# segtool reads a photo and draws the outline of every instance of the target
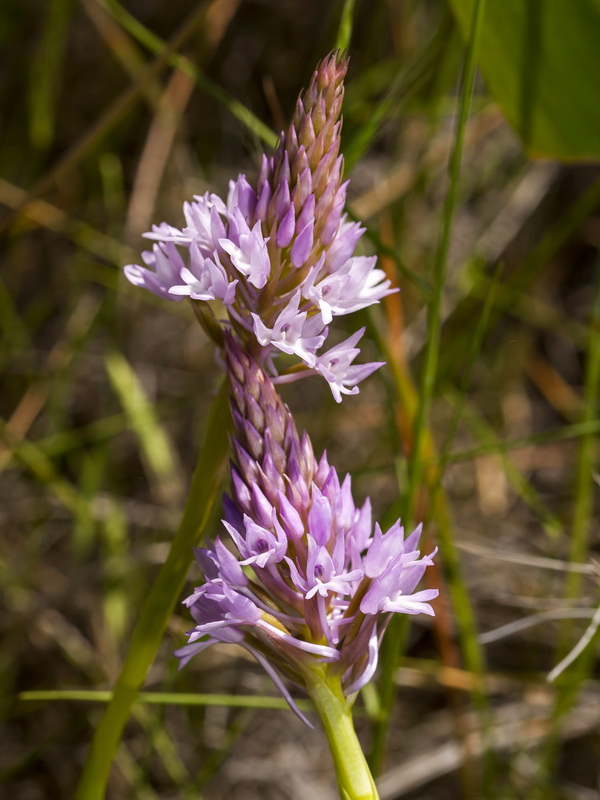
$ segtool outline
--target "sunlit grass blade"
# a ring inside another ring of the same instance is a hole
[[[124,409],[130,424],[138,439],[144,460],[146,462],[150,478],[155,481],[164,500],[170,502],[176,501],[181,495],[181,469],[172,445],[163,427],[160,423],[153,406],[146,394],[135,372],[122,354],[113,349],[105,357],[106,369],[111,383]]]
[[[101,800],[104,796],[112,762],[130,712],[160,644],[169,619],[184,587],[187,572],[193,556],[192,548],[198,544],[204,534],[216,501],[229,447],[228,439],[229,419],[227,389],[225,381],[214,402],[207,421],[206,430],[181,523],[173,541],[167,558],[148,593],[132,635],[129,650],[107,708],[97,727],[76,795],[79,800]]]
[[[235,708],[289,710],[289,705],[283,698],[258,695],[244,695],[168,692],[138,692],[133,705],[169,705],[206,707],[206,706]],[[109,690],[90,690],[67,689],[63,690],[36,690],[20,692],[18,699],[24,702],[76,702],[109,703],[113,696],[113,692]],[[296,704],[301,710],[310,711],[314,708],[309,700],[295,699]]]
[[[355,0],[344,0],[341,17],[336,40],[335,47],[341,51],[347,51],[350,45],[352,35]]]
[[[547,677],[548,682],[553,682],[584,652],[586,648],[590,647],[594,642],[600,630],[600,606],[598,606],[588,627],[573,649],[551,670]]]

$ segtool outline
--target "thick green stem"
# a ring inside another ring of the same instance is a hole
[[[310,670],[305,677],[307,690],[320,717],[333,757],[341,800],[380,800],[376,787],[354,729],[350,704],[344,696],[339,677],[332,677],[327,674],[327,668]]]

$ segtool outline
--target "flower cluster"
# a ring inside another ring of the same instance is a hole
[[[144,235],[155,242],[151,251],[141,254],[145,265],[127,265],[125,275],[132,282],[164,298],[179,301],[184,297],[203,303],[217,301],[227,312],[229,325],[242,344],[274,376],[279,375],[273,358],[281,352],[300,358],[303,367],[278,378],[282,382],[309,373],[319,373],[328,381],[335,399],[358,392],[356,384],[378,368],[381,363],[351,364],[359,351],[356,345],[364,329],[329,350],[322,351],[334,316],[345,315],[374,304],[393,290],[383,271],[375,267],[376,257],[352,256],[365,229],[344,214],[347,185],[343,180],[343,156],[339,155],[341,122],[340,117],[347,61],[335,52],[319,64],[306,91],[300,96],[289,131],[282,133],[273,157],[264,156],[255,189],[242,174],[230,184],[227,202],[211,192],[184,204],[185,227],[179,229],[163,222]]]
[[[373,257],[352,255],[365,229],[345,216],[346,185],[340,148],[341,111],[347,62],[336,52],[319,64],[271,158],[264,156],[255,188],[241,175],[231,184],[226,202],[210,192],[184,205],[185,225],[181,230],[162,222],[145,236],[154,240],[153,251],[142,254],[145,266],[128,265],[124,272],[130,281],[164,298],[179,301],[188,296],[195,304],[198,318],[224,350],[234,428],[230,496],[224,498],[224,530],[211,545],[195,552],[206,581],[185,601],[196,623],[179,655],[182,664],[217,641],[243,645],[262,664],[298,714],[282,678],[308,689],[317,671],[325,668],[344,696],[352,695],[368,682],[376,669],[379,643],[392,613],[433,614],[429,601],[438,595],[437,589],[415,590],[434,554],[422,556],[417,548],[421,527],[406,537],[399,521],[385,533],[372,522],[370,500],[356,507],[349,475],[342,482],[324,454],[317,461],[307,434],[299,436],[291,415],[273,385],[313,372],[326,378],[336,400],[358,391],[357,384],[381,364],[353,365],[364,328],[323,352],[332,318],[368,307],[394,290]],[[275,361],[280,352],[298,357],[302,363],[279,375]],[[227,319],[218,322],[213,309],[226,309]]]
[[[369,499],[359,508],[354,503],[349,475],[341,483],[335,469],[329,465],[325,454],[316,461],[308,435],[299,436],[290,412],[279,397],[269,376],[228,334],[225,349],[235,435],[233,442],[235,458],[231,468],[231,498],[225,497],[223,526],[237,552],[236,556],[218,536],[212,545],[195,552],[206,581],[186,600],[197,626],[189,633],[189,643],[177,652],[182,664],[215,642],[237,643],[245,647],[262,664],[298,714],[280,676],[304,687],[306,671],[323,662],[341,678],[344,694],[351,695],[368,682],[376,669],[379,643],[391,613],[434,614],[428,602],[439,594],[435,589],[414,591],[435,553],[422,557],[417,549],[421,526],[405,538],[399,521],[384,534],[377,523],[373,531]]]

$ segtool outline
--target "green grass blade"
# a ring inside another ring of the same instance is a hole
[[[600,432],[600,419],[594,419],[589,421],[565,426],[556,430],[544,432],[539,434],[507,441],[492,441],[470,448],[449,454],[446,459],[446,463],[453,463],[469,461],[487,454],[494,454],[536,445],[542,445],[590,436],[595,438]]]
[[[44,149],[51,145],[54,135],[57,95],[68,38],[68,28],[75,3],[74,0],[55,0],[46,6],[47,19],[43,32],[41,41],[32,53],[29,97],[30,115],[29,125],[31,141],[35,148]]]
[[[570,563],[581,563],[587,561],[591,529],[595,483],[594,476],[597,436],[589,433],[580,439],[575,482],[574,510],[571,530]],[[553,729],[548,737],[544,751],[542,775],[549,779],[553,776],[556,767],[562,721],[575,702],[595,658],[594,648],[588,646],[572,667],[557,680],[559,686],[553,713]],[[600,306],[600,258],[597,258],[595,296],[589,326],[589,336],[584,391],[584,423],[591,423],[599,414],[600,384]],[[563,659],[577,641],[573,625],[567,623],[561,632],[556,660]],[[583,577],[580,572],[570,571],[566,576],[565,597],[567,603],[575,600],[580,596]],[[542,784],[541,791],[546,791],[547,787]]]
[[[430,39],[400,71],[383,97],[373,109],[367,120],[344,146],[344,159],[347,171],[351,170],[369,148],[385,121],[395,114],[415,97],[434,76],[444,49],[453,32],[453,22],[449,12],[444,11],[439,24]]]
[[[484,337],[488,329],[491,311],[497,292],[502,264],[498,263],[490,286],[486,294],[484,305],[473,334],[464,373],[453,416],[440,455],[440,475],[442,474],[461,418],[476,358],[480,352]]]
[[[222,707],[235,708],[289,710],[289,705],[283,698],[274,697],[221,694],[185,693],[177,692],[138,692],[135,701],[135,705],[143,704],[211,707]],[[19,700],[26,702],[43,702],[70,701],[100,703],[109,703],[113,696],[113,692],[109,690],[73,690],[35,690],[22,692],[18,696]],[[301,709],[309,711],[313,709],[312,703],[307,700],[295,700],[296,705]]]
[[[564,533],[564,525],[561,521],[548,507],[534,487],[524,476],[520,470],[512,463],[507,454],[505,449],[499,449],[497,453],[499,463],[508,481],[521,499],[533,512],[538,518],[550,537],[555,540]],[[478,414],[474,408],[469,408],[469,412],[466,418],[466,423],[471,430],[483,443],[499,441],[490,425]]]
[[[480,67],[488,87],[528,152],[539,157],[591,161],[600,159],[600,113],[594,81],[588,78],[600,72],[600,53],[597,46],[600,27],[600,6],[596,0],[580,0],[570,3],[535,0],[505,0],[490,4],[483,28]],[[449,4],[464,32],[468,31],[474,0],[452,0]]]
[[[479,0],[475,8],[461,91],[455,142],[450,164],[450,180],[442,217],[440,243],[436,252],[433,273],[433,291],[429,308],[428,329],[428,340],[422,384],[414,420],[414,442],[409,464],[410,474],[410,487],[403,524],[411,527],[415,504],[424,476],[423,452],[428,438],[428,420],[436,376],[441,328],[441,305],[452,222],[457,196],[463,141],[475,76],[477,49],[485,2]],[[462,649],[468,668],[478,676],[483,676],[483,661],[468,595],[460,574],[460,559],[453,540],[449,518],[439,495],[435,505],[441,561],[448,577],[450,593],[459,623]],[[399,626],[391,625],[386,637],[381,684],[382,705],[392,706],[394,692],[393,676],[400,656],[403,637]],[[371,765],[376,768],[381,761],[389,718],[387,713],[375,727],[374,736],[375,745],[371,754]],[[474,693],[480,713],[485,713],[485,698],[482,685]]]
[[[335,44],[335,48],[346,52],[349,48],[352,35],[353,25],[353,17],[355,4],[355,0],[344,0],[340,23]]]
[[[172,53],[168,59],[168,63],[190,77],[202,88],[217,100],[250,131],[268,147],[274,147],[277,140],[276,134],[246,107],[210,79],[195,65],[187,58],[176,53]],[[137,20],[120,4],[113,0],[98,0],[132,36],[156,55],[162,54],[167,46],[163,40],[154,34]]]
[[[428,325],[428,336],[422,382],[420,389],[420,400],[415,423],[413,448],[410,463],[411,497],[415,497],[421,482],[423,470],[422,459],[422,447],[435,384],[439,351],[442,315],[441,307],[452,224],[458,193],[458,187],[464,137],[475,76],[477,52],[485,5],[485,0],[478,0],[475,7],[463,78],[455,139],[449,170],[449,184],[442,216],[441,233],[433,267],[433,292],[429,308]],[[413,508],[409,498],[407,521],[411,520]]]
[[[13,459],[22,464],[34,477],[41,484],[70,512],[76,517],[87,510],[87,503],[85,499],[71,483],[60,475],[52,462],[39,449],[35,444],[27,440],[14,437],[8,432],[5,420],[0,420],[0,439],[10,454],[7,460]]]
[[[180,469],[174,450],[166,433],[159,421],[154,408],[147,396],[137,376],[123,355],[114,349],[105,356],[105,365],[111,383],[124,409],[130,424],[140,444],[141,450],[151,478],[156,481],[164,501],[171,502],[178,499],[180,495]]]
[[[212,406],[182,521],[173,541],[168,557],[150,589],[131,638],[131,644],[108,706],[96,729],[92,743],[76,795],[77,800],[101,800],[104,796],[112,762],[131,709],[154,658],[175,605],[181,594],[193,555],[192,549],[202,538],[216,502],[229,448],[228,441],[229,416],[226,384],[224,383]]]

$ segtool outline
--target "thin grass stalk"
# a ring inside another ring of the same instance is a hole
[[[491,316],[490,327],[505,318],[506,313],[523,317],[523,302],[528,296],[528,290],[538,277],[543,269],[598,207],[600,203],[600,177],[586,188],[542,237],[518,265],[504,285],[498,288]],[[489,279],[481,277],[471,291],[474,296],[485,296],[489,290]],[[571,336],[576,336],[580,333],[575,325]],[[526,320],[531,323],[531,313]]]
[[[161,568],[148,594],[132,636],[129,650],[113,691],[112,697],[96,729],[76,794],[76,800],[103,800],[112,762],[133,705],[162,640],[165,629],[184,586],[187,573],[193,557],[193,547],[197,545],[203,536],[217,498],[229,448],[228,437],[229,419],[227,387],[224,383],[215,399],[208,418],[206,430],[181,523],[171,546],[167,559]]]
[[[532,446],[546,445],[590,436],[595,438],[600,432],[600,419],[595,419],[588,422],[567,425],[562,428],[512,440],[483,443],[474,447],[453,452],[448,455],[446,463],[450,464],[473,460],[479,457],[489,454],[503,453]]]
[[[222,707],[246,709],[258,709],[281,710],[289,712],[289,705],[284,698],[258,695],[239,695],[172,692],[139,692],[133,705],[172,705],[190,707]],[[20,693],[18,699],[24,702],[79,702],[106,703],[110,702],[114,694],[112,690],[91,690],[67,689],[65,690],[33,690]],[[313,710],[313,705],[307,700],[295,699],[295,703],[301,710],[308,711]]]
[[[588,556],[595,481],[594,476],[597,436],[592,433],[582,436],[579,445],[575,481],[574,511],[571,532],[570,563],[580,564],[586,561]],[[561,739],[562,722],[567,713],[573,708],[583,684],[593,664],[595,653],[594,648],[588,645],[572,666],[557,681],[558,689],[552,716],[552,728],[544,748],[541,773],[542,779],[539,791],[546,792],[556,770]],[[590,318],[587,361],[585,375],[583,424],[596,420],[599,412],[600,379],[600,258],[597,259],[594,302]],[[580,597],[583,575],[577,571],[571,571],[566,575],[565,588],[565,600],[567,604]],[[556,661],[562,659],[573,646],[576,640],[576,631],[572,622],[565,624],[561,632]]]
[[[440,22],[428,41],[405,65],[391,84],[387,92],[371,112],[368,119],[354,135],[344,148],[346,168],[349,172],[365,153],[379,132],[384,123],[415,97],[427,83],[435,72],[440,54],[454,31],[455,25],[453,17],[448,8],[443,8]],[[391,254],[394,259],[398,255]]]
[[[490,316],[499,282],[500,275],[503,265],[500,261],[496,267],[490,286],[486,294],[482,311],[474,331],[465,368],[452,419],[441,450],[439,462],[440,468],[440,477],[442,477],[464,408],[474,366],[476,359],[480,352],[490,321]]]
[[[427,428],[424,444],[424,456],[426,483],[426,490],[431,493],[432,501],[431,515],[438,532],[438,542],[444,557],[443,563],[453,610],[456,618],[464,661],[473,678],[470,688],[474,703],[480,713],[481,725],[484,730],[489,729],[489,717],[484,686],[485,669],[469,595],[461,574],[459,553],[456,548],[445,493],[440,484],[439,462],[430,430]],[[379,684],[379,713],[373,729],[372,742],[369,758],[369,764],[374,775],[378,775],[382,763],[386,739],[396,691],[394,677],[408,630],[408,625],[392,627],[392,636],[384,640],[381,656],[381,676]],[[403,413],[398,425],[404,435],[410,436],[418,402],[418,393],[406,368],[391,350],[387,341],[379,330],[378,339],[391,371],[398,403]]]
[[[410,487],[404,519],[409,528],[412,521],[416,499],[421,486],[425,467],[423,457],[425,449],[433,451],[433,444],[427,425],[436,376],[441,327],[441,305],[452,221],[457,198],[459,173],[464,135],[474,83],[477,49],[480,36],[485,0],[478,0],[475,7],[462,84],[455,142],[450,164],[450,180],[442,217],[440,243],[436,253],[433,271],[433,287],[428,320],[428,340],[422,386],[418,402],[409,377],[398,363],[392,366],[395,388],[407,412],[414,422],[410,462]],[[483,676],[483,663],[477,642],[476,632],[469,599],[458,569],[458,559],[449,525],[440,526],[440,551],[451,582],[451,595],[458,604],[455,608],[458,617],[465,659],[471,672]],[[380,690],[387,701],[385,706],[387,710],[375,726],[374,743],[371,754],[371,767],[376,770],[381,762],[394,692],[393,677],[400,655],[401,637],[397,626],[390,626],[382,656],[383,661]],[[482,710],[485,704],[480,696],[477,704]]]
[[[556,540],[564,531],[564,524],[550,509],[534,486],[527,480],[521,471],[511,461],[506,451],[500,451],[496,454],[497,460],[507,479],[519,497],[532,511],[541,523],[551,539]],[[484,442],[492,442],[497,440],[495,433],[489,424],[478,414],[474,408],[470,408],[465,422],[473,434],[480,440]]]
[[[449,167],[449,183],[442,215],[440,242],[436,252],[433,268],[433,292],[429,307],[428,324],[428,335],[424,367],[414,431],[414,438],[409,467],[411,486],[406,513],[408,525],[412,521],[413,507],[423,474],[422,452],[425,433],[434,391],[439,353],[442,317],[442,299],[445,282],[447,260],[453,219],[458,196],[460,169],[466,125],[468,118],[475,77],[477,52],[482,26],[485,4],[485,0],[478,0],[475,6],[461,89],[455,140]]]
[[[188,58],[172,51],[168,52],[167,63],[176,68],[193,79],[196,83],[219,102],[251,132],[269,148],[274,148],[277,142],[277,135],[247,108],[210,79],[195,65]],[[122,26],[127,32],[156,55],[163,53],[168,45],[159,37],[153,33],[134,17],[120,4],[114,0],[97,0]]]

